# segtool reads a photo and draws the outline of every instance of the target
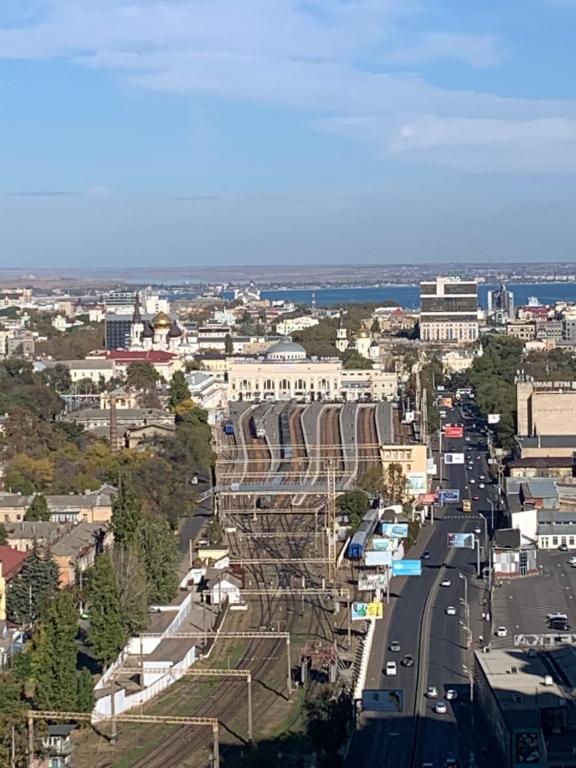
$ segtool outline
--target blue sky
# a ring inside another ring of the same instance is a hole
[[[2,266],[92,266],[290,263],[376,263],[432,261],[572,260],[576,238],[573,202],[576,191],[576,91],[575,66],[576,0],[70,0],[4,0],[0,5],[0,219]]]

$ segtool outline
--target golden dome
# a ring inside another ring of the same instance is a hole
[[[170,328],[172,322],[170,317],[165,313],[161,311],[153,318],[151,322],[152,326],[156,329]]]
[[[364,329],[362,329],[359,334],[359,337],[362,338],[368,338],[368,332]]]

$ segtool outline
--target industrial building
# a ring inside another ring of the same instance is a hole
[[[463,281],[451,278],[439,277],[434,281],[425,281],[420,283],[420,337],[423,342],[464,344],[476,341],[479,333],[478,312],[478,287],[476,281]]]
[[[571,436],[576,435],[576,382],[569,381],[549,382],[542,382],[520,379],[516,383],[517,407],[517,434],[522,437]]]

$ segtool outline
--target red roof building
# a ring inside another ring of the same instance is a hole
[[[22,552],[6,545],[0,545],[0,562],[2,565],[2,575],[6,581],[10,581],[22,568],[30,553],[28,552]]]

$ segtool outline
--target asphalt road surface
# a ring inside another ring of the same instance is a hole
[[[465,439],[442,440],[444,452],[466,453],[467,463],[444,466],[444,487],[459,489],[461,499],[476,496],[472,513],[462,513],[460,505],[449,505],[440,512],[428,545],[429,559],[423,561],[423,576],[393,580],[391,611],[387,632],[376,629],[370,667],[384,669],[387,661],[398,661],[398,676],[392,677],[381,673],[378,687],[383,690],[398,689],[403,690],[403,711],[370,717],[356,736],[350,751],[349,762],[355,768],[378,765],[382,768],[421,768],[422,762],[431,761],[435,768],[443,768],[447,756],[459,757],[461,766],[469,766],[469,750],[473,748],[470,731],[469,680],[470,652],[467,648],[467,614],[464,601],[466,583],[469,602],[481,594],[476,577],[476,554],[475,550],[448,550],[448,533],[481,531],[479,537],[484,543],[485,518],[490,519],[495,490],[490,484],[486,459],[486,444],[479,420],[464,419],[460,409],[449,409],[446,414],[445,423],[465,423]],[[454,702],[447,702],[447,714],[437,714],[434,709],[437,700],[422,698],[428,685],[437,686],[440,699],[444,700],[447,688],[455,688],[459,698]],[[406,668],[400,664],[405,654],[411,654],[416,660],[414,667]],[[389,647],[393,639],[400,643],[400,653],[390,652]],[[456,608],[456,616],[445,613],[448,606]],[[439,586],[444,579],[450,579],[450,587]],[[414,715],[416,706],[420,711],[420,721]]]

